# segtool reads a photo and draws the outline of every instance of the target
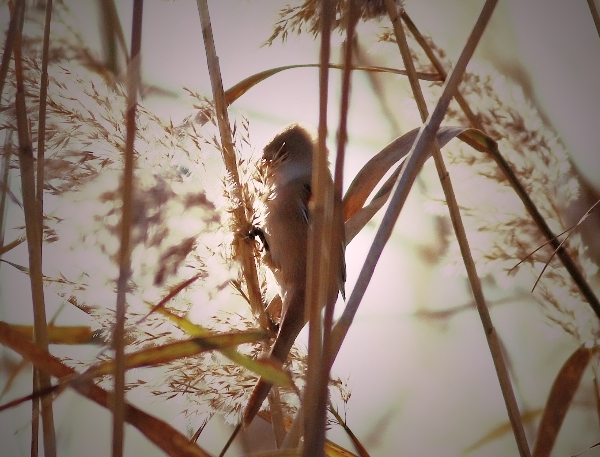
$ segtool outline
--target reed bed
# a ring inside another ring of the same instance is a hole
[[[162,90],[145,82],[140,59],[153,51],[143,47],[145,33],[143,0],[134,0],[131,26],[122,22],[114,1],[99,2],[106,55],[102,58],[83,40],[65,3],[46,0],[44,7],[22,0],[0,5],[8,13],[0,72],[2,147],[0,270],[16,269],[30,280],[29,303],[2,303],[2,307],[31,306],[32,323],[0,322],[0,343],[20,355],[19,363],[4,363],[0,413],[7,418],[12,409],[31,402],[31,455],[61,455],[54,402],[71,389],[111,412],[112,456],[127,455],[127,423],[166,455],[207,456],[212,423],[238,425],[252,387],[260,375],[277,385],[261,418],[272,423],[278,448],[259,455],[379,455],[355,429],[350,390],[343,374],[331,369],[349,333],[385,251],[429,158],[433,160],[439,183],[426,190],[423,204],[439,221],[437,236],[446,267],[465,281],[474,303],[455,309],[415,314],[434,326],[437,318],[447,323],[459,314],[477,312],[487,343],[486,355],[493,365],[506,419],[482,436],[468,436],[472,444],[459,452],[484,456],[486,447],[511,435],[511,449],[522,457],[551,455],[567,414],[575,408],[574,396],[586,398],[585,413],[600,416],[598,380],[581,383],[590,372],[597,372],[600,309],[597,260],[579,232],[597,209],[597,202],[586,208],[575,225],[568,222],[567,213],[581,194],[581,182],[564,144],[519,88],[490,68],[468,66],[498,3],[486,0],[458,58],[451,62],[442,47],[423,34],[399,0],[307,0],[281,8],[265,45],[288,41],[292,35],[313,35],[320,45],[313,67],[319,83],[316,143],[307,267],[309,322],[307,351],[294,347],[283,370],[262,356],[277,328],[277,291],[264,260],[264,247],[250,235],[260,225],[269,193],[260,164],[260,145],[252,143],[252,116],[235,108],[242,94],[272,83],[272,76],[308,65],[272,66],[225,89],[211,14],[218,2],[196,1],[211,90],[208,94],[186,87],[190,115],[178,124],[144,106],[147,94]],[[545,322],[553,324],[574,349],[558,371],[543,404],[532,409],[520,390],[505,335],[496,328],[486,284],[519,292],[538,303]],[[373,95],[390,125],[399,125],[397,118],[410,119],[414,126],[380,150],[373,150],[354,177],[343,174],[350,144],[354,74],[365,73],[375,88]],[[327,292],[328,246],[332,238],[333,192],[342,197],[347,246],[359,235],[373,233],[364,263],[357,265],[357,278],[338,316],[331,305],[322,310]],[[386,85],[407,87],[417,108],[401,113],[386,104],[376,84],[395,75]],[[146,401],[166,402],[175,399],[186,425],[179,427],[149,413],[134,398],[141,394]],[[61,301],[60,312],[84,312],[89,325],[61,326],[47,312],[47,297]],[[377,46],[397,58],[381,67],[366,62],[360,46],[366,32]],[[91,357],[62,356],[55,348],[69,345],[90,346]],[[30,394],[14,396],[15,383],[32,366]],[[394,361],[399,348],[374,348],[366,338],[364,350],[387,354],[380,359]],[[331,427],[341,427],[346,436],[344,445],[328,440]],[[9,205],[23,214],[21,226],[5,219]],[[334,161],[334,187],[323,185],[329,160]],[[7,259],[24,246],[28,251],[23,265]],[[584,453],[599,445],[593,438],[572,451]],[[339,119],[332,120],[327,107],[339,101]],[[332,93],[331,78],[341,78],[340,93]],[[334,154],[327,156],[331,132],[336,132]],[[597,25],[598,12],[589,0],[590,15]],[[333,49],[335,37],[343,37],[341,50]],[[376,376],[387,376],[384,362]],[[400,447],[395,455],[413,455]],[[389,296],[400,293],[389,283]]]

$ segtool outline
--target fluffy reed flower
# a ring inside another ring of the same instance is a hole
[[[274,29],[272,34],[265,43],[269,45],[279,37],[284,42],[290,33],[302,34],[303,33],[309,33],[315,36],[320,32],[320,1],[316,0],[305,0],[302,4],[288,5],[279,11],[279,18],[275,24]],[[387,11],[384,0],[355,0],[360,13],[360,18],[364,21],[375,19],[387,15]],[[337,0],[334,4],[334,9],[335,15],[333,21],[333,29],[344,31],[347,25],[347,15],[349,0]],[[395,0],[396,4],[401,5],[401,0]]]
[[[231,217],[234,207],[244,206],[252,224],[261,224],[261,204],[268,192],[256,166],[257,155],[250,145],[248,121],[240,116],[233,124],[234,145],[239,161],[242,200],[234,199],[233,184],[222,163],[213,106],[209,100],[193,90],[188,91],[194,113],[178,126],[153,114],[140,103],[137,108],[135,151],[136,164],[133,203],[131,274],[127,294],[126,353],[189,337],[162,313],[147,314],[152,307],[183,281],[198,278],[165,304],[166,310],[216,332],[255,329],[259,324],[250,316],[238,263],[234,260],[237,243],[250,231]],[[106,342],[110,341],[115,320],[115,282],[118,275],[119,229],[122,208],[121,181],[126,132],[124,127],[126,96],[124,86],[91,62],[99,62],[68,25],[62,24],[60,41],[52,39],[47,105],[45,167],[45,218],[47,236],[44,248],[46,287],[91,316],[93,330]],[[163,398],[179,397],[190,428],[197,428],[200,421],[219,413],[232,423],[236,422],[257,376],[218,353],[207,353],[144,370],[137,370],[128,374],[128,389]],[[23,41],[23,60],[27,105],[34,148],[37,143],[41,42],[35,35]],[[16,129],[13,102],[16,88],[10,87],[4,94],[3,106],[10,106],[0,122],[3,129]],[[301,376],[305,369],[304,355],[295,348],[288,367],[302,385]],[[84,371],[91,363],[112,358],[109,352],[102,352],[95,360],[65,359],[69,364]],[[282,390],[283,408],[291,415],[297,408],[296,392]],[[239,351],[254,358],[263,351],[260,345],[244,345]],[[266,268],[259,268],[261,288],[267,302]],[[107,376],[99,382],[110,389],[112,380]],[[8,81],[14,82],[12,68]],[[261,262],[257,247],[256,262]]]
[[[491,276],[503,287],[514,286],[531,290],[537,279],[541,275],[533,294],[549,319],[559,325],[580,343],[596,345],[600,334],[598,320],[565,269],[556,257],[537,227],[492,157],[478,152],[464,144],[458,143],[445,149],[444,153],[457,195],[478,273],[482,276]],[[564,145],[553,130],[543,122],[538,112],[520,88],[488,66],[479,63],[474,71],[466,73],[460,88],[461,92],[488,135],[498,142],[500,152],[510,164],[522,184],[553,232],[559,235],[569,228],[565,220],[565,211],[578,195],[579,183]],[[578,233],[573,233],[565,243],[565,247],[586,277],[590,279],[597,273],[598,267],[586,254],[587,249]],[[471,125],[457,103],[453,101],[447,113],[445,124]],[[464,273],[458,246],[452,237],[448,256],[449,266],[456,272]],[[435,71],[414,40],[411,47],[419,71]],[[432,83],[425,95],[431,107],[439,95],[439,83]],[[449,71],[450,65],[443,52],[429,39],[429,44]],[[393,32],[385,28],[380,36],[381,41],[394,42]],[[441,202],[444,196],[437,194],[435,198]],[[413,120],[420,123],[416,111]],[[439,205],[435,211],[446,211]],[[548,266],[542,276],[542,270],[549,261]]]

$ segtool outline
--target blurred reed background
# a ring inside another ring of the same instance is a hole
[[[433,160],[427,161],[403,209],[332,370],[332,401],[349,427],[372,456],[468,455],[492,457],[518,454],[484,333],[467,282]],[[159,312],[140,320],[157,303],[186,279],[191,283],[169,303],[170,311],[217,332],[259,327],[241,291],[246,290],[231,229],[242,230],[231,221],[236,196],[221,159],[221,140],[213,116],[212,92],[197,4],[188,0],[144,3],[137,135],[134,145],[137,154],[131,260],[133,275],[127,294],[126,352],[185,338],[186,331]],[[49,351],[79,371],[113,355],[105,350],[114,324],[121,223],[121,178],[126,140],[127,60],[116,24],[121,24],[125,50],[131,47],[132,2],[65,2],[55,2],[51,28],[44,206],[45,223],[42,267],[47,320],[55,325],[91,329],[78,344],[66,344],[64,332]],[[467,69],[471,74],[461,89],[556,234],[574,226],[600,198],[600,163],[595,138],[599,102],[600,42],[588,1],[500,1]],[[555,258],[532,295],[531,290],[553,250],[548,247],[524,259],[544,242],[492,160],[455,139],[443,149],[494,325],[501,340],[529,445],[533,450],[552,385],[575,390],[552,452],[557,456],[580,453],[600,441],[597,371],[598,319]],[[197,444],[215,456],[221,449],[256,377],[234,363],[209,354],[127,372],[127,400],[190,437],[207,421]],[[254,74],[277,67],[319,63],[320,40],[304,25],[264,46],[288,1],[229,0],[207,3],[225,90]],[[253,172],[262,147],[282,126],[295,121],[317,128],[319,121],[319,68],[290,68],[255,84],[229,107],[234,146],[249,208],[259,207]],[[353,71],[344,180],[345,190],[365,163],[397,137],[422,124],[408,80],[404,75]],[[111,451],[111,413],[66,388],[53,403],[58,455],[108,455]],[[451,66],[456,62],[485,2],[481,1],[404,1],[405,10]],[[27,242],[3,251],[0,266],[0,321],[30,327],[34,321]],[[27,2],[22,42],[27,107],[36,155],[44,2]],[[387,15],[358,23],[353,59],[357,65],[404,68]],[[599,219],[597,208],[575,229],[566,244],[593,290],[598,291]],[[0,412],[0,438],[7,456],[30,455],[32,420],[30,401]],[[14,154],[4,184],[3,246],[23,238],[25,224],[19,162]],[[32,393],[31,365],[3,346],[1,353],[2,405]],[[384,211],[379,212],[347,247],[348,291],[352,291]],[[15,109],[16,75],[11,63],[2,96],[2,137],[12,130],[13,153],[18,147]],[[342,72],[333,68],[330,73],[327,147],[334,162]],[[165,455],[162,451],[130,426],[125,437],[125,455]],[[257,429],[240,438],[230,456],[266,446]],[[292,368],[297,379],[304,366],[308,331],[302,331]],[[353,452],[357,452],[343,427],[333,424],[326,437]],[[345,31],[333,30],[331,62],[342,63]],[[440,94],[439,84],[421,81],[430,112]],[[409,40],[419,71],[434,72],[413,38]],[[562,367],[572,354],[583,356],[570,367],[577,382],[558,377]],[[467,125],[457,106],[453,105],[443,125]],[[261,294],[272,296],[272,287],[258,259]],[[9,3],[1,3],[1,28],[6,33],[10,20]],[[246,355],[260,354],[260,344],[239,349]],[[294,394],[287,392],[288,411],[295,411]],[[112,391],[112,378],[104,377],[99,385]],[[581,455],[600,455],[596,448]],[[338,301],[336,316],[344,309]]]

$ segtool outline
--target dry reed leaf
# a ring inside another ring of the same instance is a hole
[[[168,424],[142,411],[130,404],[126,404],[125,413],[125,420],[135,427],[153,443],[163,450],[167,455],[175,457],[211,457],[203,449],[191,442]],[[63,364],[60,360],[41,349],[7,324],[0,322],[0,343],[10,348],[32,363],[39,369],[57,378],[71,377],[78,374],[74,370]],[[72,386],[76,391],[96,403],[106,408],[109,408],[109,393],[91,382],[84,382]]]
[[[409,152],[419,132],[419,128],[415,128],[394,140],[367,162],[357,174],[351,183],[343,199],[344,215],[344,220],[347,221],[351,217],[361,208],[368,197],[383,177],[394,164],[406,156]]]
[[[463,451],[463,456],[473,452],[490,443],[508,434],[512,433],[512,427],[509,422],[505,422],[489,432],[483,437],[468,447]],[[537,417],[543,413],[543,409],[535,409],[537,410],[526,411],[521,414],[521,420],[524,424],[533,422]]]
[[[299,64],[273,68],[257,73],[246,78],[225,91],[225,99],[228,105],[232,104],[235,101],[257,84],[278,73],[286,70],[298,68],[319,68],[319,64]],[[353,66],[351,70],[356,70],[380,73],[385,73],[405,75],[406,71],[386,67],[372,66]],[[426,73],[420,72],[417,76],[421,79],[431,81],[441,81],[441,78],[435,73]],[[333,64],[327,65],[331,69],[343,69],[343,65]]]
[[[351,183],[344,197],[344,213],[346,237],[347,244],[351,241],[386,202],[390,194],[396,179],[401,170],[400,166],[383,185],[373,199],[367,206],[363,206],[368,197],[391,167],[406,156],[410,150],[420,129],[416,128],[410,131],[393,141],[365,164]],[[487,144],[494,141],[478,130],[462,127],[456,127],[446,126],[439,129],[437,135],[438,144],[440,148],[446,145],[451,139],[458,137],[480,151],[485,150]]]
[[[251,358],[238,352],[232,348],[221,348],[220,352],[234,363],[251,371],[258,375],[263,377],[278,386],[291,387],[293,384],[288,372],[284,370],[277,364],[270,362],[269,359]],[[211,332],[203,327],[173,313],[165,309],[159,308],[158,312],[166,317],[173,322],[180,328],[190,335],[197,336],[209,334]]]
[[[48,327],[48,331],[49,343],[54,344],[75,345],[95,343],[98,342],[94,331],[89,326],[57,326],[50,324]],[[33,336],[33,328],[29,325],[24,325],[6,324],[18,331],[26,337],[32,340]]]
[[[185,357],[191,357],[205,351],[221,350],[225,348],[242,344],[256,342],[265,339],[268,335],[263,331],[251,331],[249,332],[233,332],[222,334],[197,337],[186,340],[163,344],[159,346],[149,348],[129,353],[125,355],[125,367],[129,369],[134,368],[154,366],[176,360]],[[113,374],[115,365],[112,360],[89,368],[86,372],[86,377],[94,377]]]
[[[586,347],[580,347],[569,357],[562,367],[553,383],[542,417],[532,455],[534,457],[546,457],[550,456],[564,419],[569,408],[574,395],[578,388],[584,373],[595,351]]]

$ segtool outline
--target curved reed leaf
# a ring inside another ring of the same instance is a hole
[[[565,362],[553,383],[542,417],[532,455],[534,457],[543,457],[550,456],[564,419],[575,393],[578,388],[583,375],[592,357],[593,350],[582,346],[577,349]]]
[[[125,403],[125,420],[136,428],[146,437],[169,456],[206,457],[210,455],[167,423],[150,415],[130,404]],[[4,322],[0,322],[0,344],[12,349],[28,360],[38,369],[56,378],[62,378],[76,376],[76,371],[65,365],[58,359],[36,345]],[[83,382],[72,386],[77,392],[94,402],[109,409],[109,393],[92,382]]]
[[[405,158],[412,146],[419,131],[419,127],[408,132],[394,140],[366,163],[353,180],[344,197],[343,205],[347,245],[385,203],[389,196],[398,175],[402,169],[403,163],[398,167],[382,186],[371,202],[367,206],[363,206],[371,193],[394,164]],[[442,147],[456,136],[479,151],[488,150],[488,146],[493,140],[478,130],[470,128],[449,126],[439,128],[437,135],[438,146]]]
[[[281,387],[291,387],[293,384],[288,372],[276,365],[271,363],[268,359],[253,359],[238,352],[232,348],[221,348],[220,352],[225,356],[237,364],[263,377],[270,382]],[[181,329],[192,336],[204,336],[213,333],[201,326],[193,323],[183,317],[181,317],[163,308],[158,308],[157,311],[165,316]]]
[[[235,101],[257,84],[270,77],[276,74],[286,70],[298,68],[319,68],[319,64],[298,64],[273,68],[255,74],[241,81],[225,91],[225,98],[228,105],[232,104]],[[373,66],[356,66],[351,69],[356,70],[383,73],[406,75],[406,71],[392,68]],[[419,79],[430,81],[441,81],[441,77],[437,74],[433,73],[418,73]],[[329,64],[329,68],[336,69],[343,69],[343,65]]]
[[[124,362],[127,369],[152,366],[172,361],[184,357],[190,357],[205,351],[220,350],[241,344],[255,342],[266,338],[269,335],[263,331],[249,331],[247,332],[230,332],[222,334],[215,334],[195,337],[187,340],[178,341],[144,349],[131,353],[126,354]],[[114,372],[114,361],[111,360],[92,367],[84,373],[86,377],[95,377],[110,374]]]

